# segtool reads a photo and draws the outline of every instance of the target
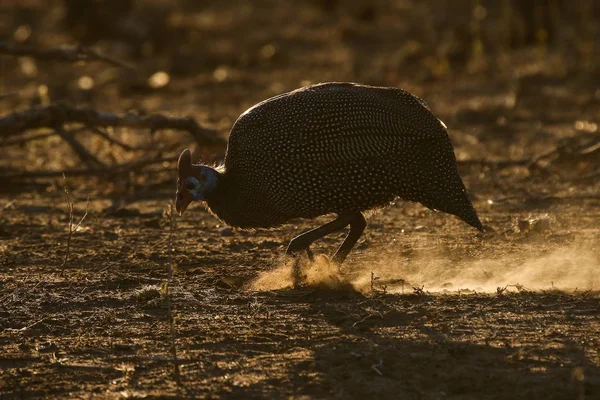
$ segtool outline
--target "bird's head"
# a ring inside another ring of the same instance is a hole
[[[190,150],[186,149],[181,154],[178,161],[178,174],[176,200],[176,209],[180,216],[186,209],[191,202],[196,201],[205,201],[215,189],[218,181],[219,173],[212,167],[201,165],[193,165]]]

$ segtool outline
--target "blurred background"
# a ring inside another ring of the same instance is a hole
[[[133,70],[99,62],[64,63],[23,56],[0,55],[0,114],[5,115],[34,106],[63,103],[117,113],[132,112],[142,115],[154,113],[192,117],[224,138],[238,115],[253,104],[271,96],[309,84],[328,81],[351,81],[374,85],[399,86],[423,98],[448,126],[459,159],[513,159],[532,158],[555,148],[563,138],[596,134],[600,104],[599,46],[600,40],[600,2],[593,0],[396,0],[362,1],[317,0],[297,1],[91,0],[1,0],[0,5],[0,37],[5,42],[45,49],[68,45],[82,45],[136,66]],[[5,147],[0,167],[3,171],[28,170],[58,171],[77,167],[82,161],[72,155],[72,148],[57,135]],[[165,154],[176,155],[182,148],[193,145],[195,140],[184,132],[141,132],[129,129],[114,129],[108,133],[131,145],[165,146]],[[108,165],[142,157],[139,152],[130,152],[84,132],[78,138],[97,157]],[[211,150],[208,159],[219,158],[222,152]],[[165,161],[164,171],[172,171],[174,163]]]

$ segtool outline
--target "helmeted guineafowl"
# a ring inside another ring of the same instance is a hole
[[[216,168],[192,164],[190,151],[186,149],[179,157],[176,208],[181,215],[192,201],[205,201],[212,213],[231,226],[242,228],[272,228],[295,218],[312,218],[331,213],[336,213],[338,219],[293,238],[288,246],[287,254],[306,250],[312,259],[309,247],[313,242],[333,232],[350,226],[349,233],[333,257],[333,261],[342,263],[365,229],[364,211],[385,206],[397,199],[419,202],[426,207],[455,215],[479,230],[484,230],[458,173],[453,148],[443,123],[435,117],[422,100],[398,88],[374,87],[348,83],[325,83],[306,87],[265,100],[243,113],[235,123],[230,134],[224,165]]]

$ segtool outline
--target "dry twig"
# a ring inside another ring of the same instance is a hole
[[[173,366],[174,379],[178,386],[181,386],[181,382],[180,373],[177,355],[176,341],[176,337],[174,324],[174,320],[170,298],[170,285],[172,281],[174,267],[173,266],[173,244],[174,222],[174,216],[173,201],[171,201],[169,205],[169,218],[170,226],[168,242],[169,249],[168,250],[168,277],[167,281],[163,283],[163,293],[166,304],[169,321],[171,343],[170,343]]]
[[[25,326],[21,328],[7,328],[4,330],[11,332],[24,332],[39,324],[47,319],[49,317],[44,317],[27,326]]]
[[[106,169],[106,165],[99,160],[92,154],[80,143],[74,138],[74,133],[67,131],[61,126],[55,128],[60,137],[69,145],[81,161],[85,164],[91,169]]]
[[[380,369],[383,365],[383,362],[381,358],[378,363],[372,365],[371,368],[371,369],[375,371],[378,375],[383,376],[383,374]]]
[[[502,296],[506,290],[510,287],[512,287],[516,288],[518,292],[526,292],[529,290],[522,285],[518,283],[517,284],[507,285],[503,287],[497,287],[497,292],[495,293],[499,296]]]
[[[359,324],[373,317],[378,317],[382,319],[383,320],[384,318],[382,313],[378,311],[374,310],[376,311],[372,312],[361,319],[353,323],[352,327],[356,327]]]
[[[500,169],[505,168],[519,166],[526,166],[531,163],[531,159],[527,158],[521,158],[512,160],[508,159],[498,160],[474,159],[458,160],[457,162],[459,166],[482,166]]]
[[[75,227],[73,227],[74,219],[74,204],[72,201],[71,196],[68,190],[66,176],[63,173],[64,189],[67,199],[67,209],[69,213],[69,231],[67,241],[67,247],[64,260],[63,259],[61,275],[65,270],[70,254],[71,240],[73,233],[77,231],[86,217],[88,213],[89,209],[89,196],[87,199],[86,204],[86,208],[85,213]]]
[[[566,139],[560,144],[553,149],[534,158],[527,166],[529,170],[541,170],[545,167],[541,164],[545,164],[547,168],[553,164],[568,161],[580,163],[581,162],[597,160],[600,158],[600,138],[595,135],[582,135]]]
[[[135,66],[129,63],[104,54],[93,49],[81,46],[63,46],[56,48],[46,49],[42,49],[22,44],[0,41],[0,54],[15,56],[25,56],[40,60],[71,62],[100,61],[115,66],[130,69],[136,69]]]
[[[424,285],[420,286],[422,287],[413,287],[413,294],[420,296],[421,296],[425,294],[424,289]]]

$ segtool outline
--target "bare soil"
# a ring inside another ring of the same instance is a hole
[[[100,28],[86,34],[64,24],[64,3],[30,1],[17,10],[0,3],[2,34],[14,35],[19,26],[30,26],[30,41],[49,46],[79,40],[104,46],[106,51],[138,63],[135,73],[98,63],[76,65],[0,57],[0,94],[16,92],[20,95],[0,97],[0,116],[50,101],[63,101],[107,111],[189,115],[225,135],[237,116],[255,102],[311,82],[336,80],[402,87],[422,97],[449,128],[462,175],[487,232],[481,234],[451,216],[402,201],[370,215],[366,233],[340,270],[326,261],[344,235],[327,237],[314,246],[320,258],[313,264],[303,261],[308,284],[300,289],[291,289],[290,262],[282,256],[290,238],[331,218],[295,222],[271,231],[241,232],[227,229],[198,203],[171,223],[168,204],[174,196],[175,163],[165,163],[155,170],[102,178],[67,176],[67,185],[75,206],[74,223],[82,217],[89,197],[89,213],[71,239],[69,260],[65,263],[69,218],[63,178],[3,181],[0,185],[0,398],[203,398],[600,399],[600,187],[598,150],[586,155],[559,152],[536,167],[502,165],[494,161],[532,159],[562,145],[597,137],[600,120],[600,77],[596,42],[577,38],[580,48],[563,43],[513,46],[492,31],[496,11],[491,5],[479,31],[472,29],[471,3],[450,8],[440,1],[420,2],[322,2],[290,3],[221,1],[211,6],[187,2],[141,2],[133,12],[112,15],[115,26],[132,28],[129,37],[111,25],[111,36]],[[82,165],[66,143],[56,136],[2,148],[0,171],[63,170]],[[133,145],[174,146],[164,154],[175,154],[195,143],[183,132],[150,133],[122,129],[110,133]],[[81,141],[106,164],[142,157],[83,133]],[[168,301],[172,308],[180,383],[174,378]],[[147,83],[156,71],[167,71],[170,81],[164,86]],[[219,161],[215,154],[196,148],[194,154],[206,162]],[[94,88],[82,89],[81,76],[93,77]],[[100,14],[80,15],[91,27]],[[166,295],[169,265],[175,270]]]

